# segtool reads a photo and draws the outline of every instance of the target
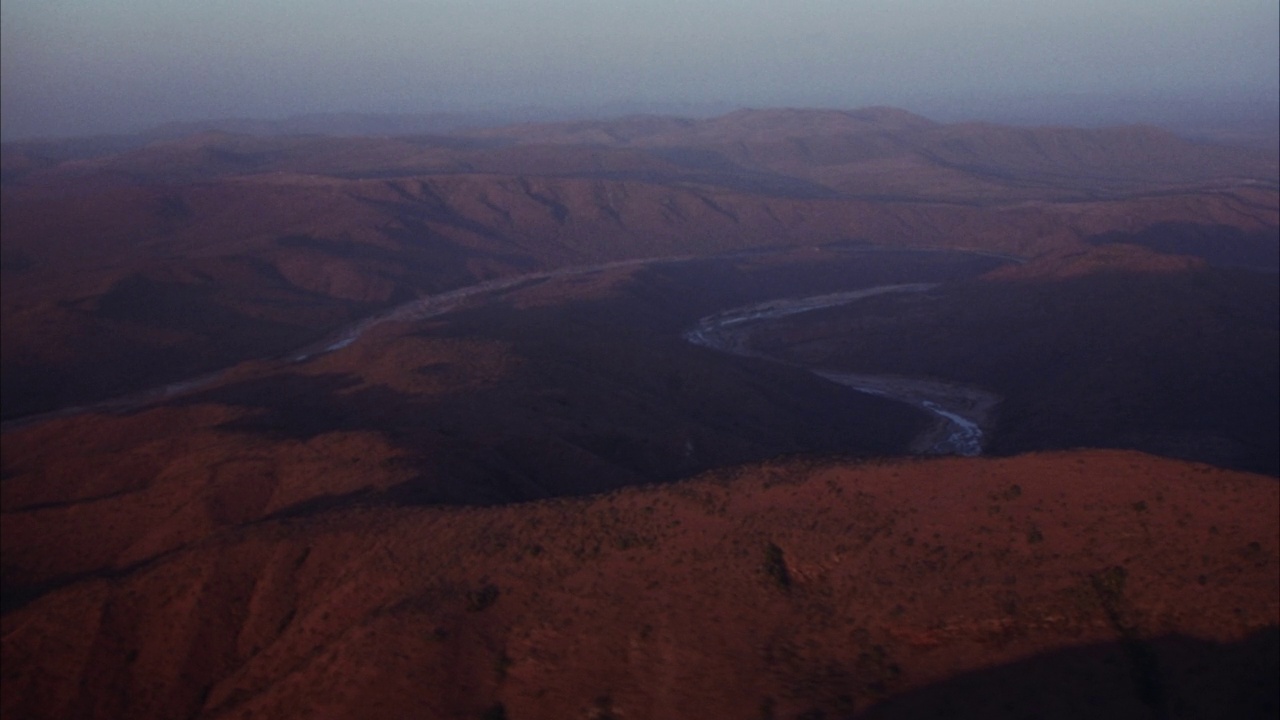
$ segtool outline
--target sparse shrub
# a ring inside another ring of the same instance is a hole
[[[499,682],[505,680],[509,669],[514,663],[514,662],[504,650],[494,661],[494,668],[495,674]]]
[[[988,494],[988,498],[994,501],[998,500],[1005,501],[1011,501],[1020,497],[1022,493],[1022,488],[1017,483],[1002,491],[994,491]]]
[[[613,538],[613,543],[616,548],[623,551],[636,547],[653,547],[655,543],[655,538],[643,536],[629,532],[623,532]]]
[[[1127,577],[1127,570],[1122,566],[1114,566],[1092,575],[1090,581],[1103,606],[1110,611],[1115,609],[1122,598]]]
[[[763,568],[767,576],[780,588],[789,589],[791,585],[791,580],[782,549],[774,543],[770,542],[766,547]]]
[[[492,584],[487,584],[478,590],[467,592],[467,609],[472,612],[479,612],[484,610],[493,605],[498,599],[500,592],[498,587]]]
[[[614,712],[612,700],[610,696],[605,695],[597,698],[593,707],[588,716],[592,720],[620,720]]]
[[[1030,544],[1037,544],[1044,541],[1044,537],[1042,532],[1037,525],[1033,524],[1027,534],[1027,542]]]

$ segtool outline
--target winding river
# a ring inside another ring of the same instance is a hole
[[[938,380],[880,375],[861,375],[808,367],[813,374],[856,390],[912,404],[934,415],[938,421],[912,445],[913,453],[975,455],[982,452],[985,426],[998,397],[984,391]],[[569,267],[497,279],[416,299],[353,324],[319,342],[303,347],[281,359],[290,364],[300,363],[349,346],[374,327],[389,322],[415,321],[446,314],[477,301],[483,302],[511,290],[550,279],[588,275],[610,269],[758,255],[760,250],[709,257],[687,256],[641,259]],[[750,329],[756,323],[850,303],[884,293],[924,292],[937,285],[919,283],[880,286],[799,298],[784,298],[727,310],[703,318],[684,335],[690,343],[736,355],[763,358],[776,362],[786,362],[765,356],[750,348]],[[126,412],[156,404],[206,387],[225,377],[231,367],[192,378],[166,384],[116,398],[6,421],[0,429],[6,431],[52,419],[90,412]],[[869,252],[883,251],[882,247],[865,249]]]
[[[972,456],[981,455],[985,438],[984,427],[989,424],[992,410],[1000,397],[980,389],[938,380],[887,375],[863,375],[816,368],[806,368],[815,375],[858,391],[888,398],[915,406],[933,415],[936,422],[911,445],[915,453]],[[735,308],[704,317],[684,337],[691,343],[740,356],[760,358],[786,364],[794,364],[756,352],[751,345],[751,327],[762,322],[821,309],[850,304],[866,298],[892,293],[923,292],[934,288],[937,284],[915,283],[878,286],[856,290],[798,298],[789,298]]]

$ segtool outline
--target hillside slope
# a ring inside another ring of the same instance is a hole
[[[958,712],[961,717],[1265,717],[1276,712],[1279,487],[1274,480],[1123,452],[1091,452],[1002,459],[859,464],[795,462],[740,468],[674,486],[628,490],[596,498],[487,509],[353,509],[233,527],[148,563],[65,587],[4,616],[3,710],[6,717],[406,717],[461,718],[919,717],[921,712]]]

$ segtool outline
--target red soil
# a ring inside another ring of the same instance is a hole
[[[791,717],[816,710],[838,718],[968,672],[1003,667],[1007,673],[969,690],[966,702],[1024,707],[1048,687],[1102,717],[1186,705],[1205,657],[1187,656],[1186,643],[1240,643],[1280,621],[1279,487],[1274,480],[1123,452],[1077,452],[992,460],[935,460],[864,465],[794,462],[725,471],[678,485],[627,490],[600,497],[488,509],[358,509],[228,528],[130,571],[68,585],[4,615],[4,711],[6,717],[478,717],[555,718]],[[1070,677],[1036,678],[1035,664],[1072,648],[1101,654]],[[38,533],[5,536],[6,554],[34,545],[52,554],[76,519],[69,518]],[[1250,711],[1267,703],[1239,677],[1233,708]],[[240,493],[228,496],[231,509],[251,501]]]

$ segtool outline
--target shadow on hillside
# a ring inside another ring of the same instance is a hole
[[[1277,369],[1277,288],[1274,276],[1233,269],[1205,268],[1185,273],[1102,272],[1041,282],[995,282],[983,280],[950,284],[929,293],[874,297],[855,304],[788,318],[772,327],[760,325],[753,338],[755,347],[770,356],[852,372],[938,378],[984,388],[1003,397],[986,452],[996,455],[1085,447],[1125,448],[1277,476],[1279,422],[1276,410],[1280,379]]]
[[[1091,243],[1098,245],[1118,243],[1138,245],[1163,253],[1201,257],[1214,266],[1243,268],[1268,272],[1280,272],[1280,227],[1272,227],[1262,231],[1248,232],[1228,225],[1179,222],[1153,224],[1137,232],[1109,232],[1088,238]]]
[[[970,673],[885,701],[856,716],[861,720],[900,718],[981,718],[985,720],[1009,718],[1077,718],[1131,720],[1146,718],[1275,718],[1280,709],[1280,628],[1270,627],[1236,643],[1220,644],[1183,636],[1093,645],[1040,655],[1021,662]],[[835,718],[840,716],[819,711],[814,717]]]

